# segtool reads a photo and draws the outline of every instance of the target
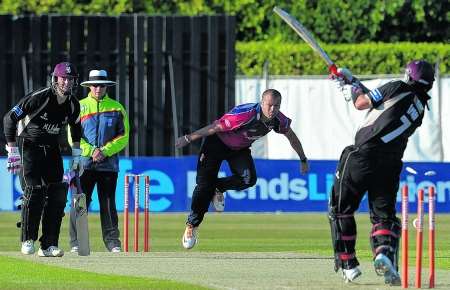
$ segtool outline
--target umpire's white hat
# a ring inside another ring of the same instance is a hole
[[[116,82],[106,79],[108,78],[107,73],[105,70],[91,70],[89,73],[89,80],[83,82],[79,85],[86,87],[97,85],[111,86],[116,85]]]

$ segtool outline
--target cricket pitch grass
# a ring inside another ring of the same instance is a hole
[[[185,214],[150,214],[151,236],[150,240],[151,252],[142,253],[143,238],[140,230],[140,253],[121,253],[115,254],[107,252],[102,242],[99,215],[94,213],[89,216],[90,237],[92,254],[85,258],[69,252],[68,238],[67,215],[64,219],[60,239],[60,246],[67,252],[63,258],[39,258],[37,254],[25,256],[20,253],[19,230],[14,226],[20,216],[18,212],[0,212],[0,289],[7,289],[393,289],[384,285],[384,279],[376,275],[373,269],[368,238],[370,229],[368,215],[364,213],[357,215],[358,232],[357,251],[363,274],[355,283],[344,284],[339,273],[334,272],[328,221],[324,213],[312,214],[299,213],[293,214],[207,214],[199,232],[199,242],[194,249],[187,251],[181,247],[181,237],[184,230]],[[450,215],[436,215],[436,289],[450,289],[450,226]],[[410,246],[409,253],[410,271],[409,284],[413,289],[415,256],[415,230],[410,226]],[[428,288],[427,227],[424,231],[424,255],[422,275],[422,288]],[[132,219],[130,225],[130,251],[133,249]],[[122,218],[119,226],[122,231]]]

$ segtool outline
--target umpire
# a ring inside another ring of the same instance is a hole
[[[89,80],[82,82],[80,86],[89,87],[88,96],[80,101],[81,110],[80,115],[82,130],[81,146],[82,152],[81,160],[83,165],[84,171],[80,178],[81,186],[86,196],[88,208],[92,200],[92,194],[95,186],[97,186],[98,196],[100,207],[100,215],[103,241],[108,251],[115,253],[121,252],[121,243],[119,239],[118,218],[116,207],[115,195],[119,168],[119,160],[118,153],[128,145],[129,137],[129,122],[127,114],[123,106],[117,101],[109,97],[107,93],[107,87],[114,86],[116,82],[109,80],[105,70],[91,70],[89,74]],[[74,224],[70,222],[70,236],[71,252],[78,252],[78,244]]]
[[[8,170],[14,174],[20,172],[20,179],[23,192],[21,211],[21,239],[22,243],[21,252],[26,255],[35,253],[34,243],[38,237],[39,225],[42,217],[42,235],[39,240],[41,244],[37,255],[44,257],[60,257],[64,255],[63,249],[58,248],[58,243],[61,224],[67,199],[67,184],[62,182],[63,178],[63,162],[58,142],[58,136],[68,123],[71,127],[73,144],[72,151],[73,159],[71,163],[73,167],[78,167],[80,154],[79,143],[81,136],[81,127],[79,118],[80,106],[74,94],[77,84],[78,75],[74,66],[66,61],[56,65],[52,74],[51,86],[34,91],[23,98],[4,116],[4,132],[7,142],[6,149],[8,153]]]

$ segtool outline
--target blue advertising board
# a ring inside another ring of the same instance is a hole
[[[311,171],[305,175],[300,174],[299,170],[300,166],[298,160],[274,160],[256,159],[255,162],[258,178],[256,186],[242,191],[226,191],[226,212],[326,212],[328,196],[332,186],[337,161],[310,161]],[[121,158],[119,175],[116,193],[116,203],[119,211],[123,211],[124,199],[124,174],[138,174],[150,176],[150,210],[154,212],[182,212],[189,211],[193,189],[196,184],[196,156],[175,158],[171,157],[151,157]],[[404,164],[415,169],[418,174],[413,174],[404,170],[401,176],[400,188],[404,183],[408,185],[410,189],[409,201],[411,210],[416,209],[416,193],[418,189],[432,186],[436,187],[436,212],[441,213],[450,213],[450,163],[431,163],[415,162]],[[6,158],[0,158],[0,182],[1,186],[0,203],[0,210],[16,210],[22,192],[18,176],[11,176],[6,170]],[[94,192],[90,210],[98,212],[99,208],[96,192]],[[225,176],[231,174],[225,162],[218,176]],[[133,181],[130,181],[130,208],[133,208]],[[142,209],[144,197],[144,185],[141,181],[140,200]],[[365,198],[361,204],[360,211],[368,211],[367,202]],[[435,171],[436,175],[430,176],[423,175],[428,171]],[[68,161],[64,160],[66,169]],[[400,201],[399,193],[396,200]]]

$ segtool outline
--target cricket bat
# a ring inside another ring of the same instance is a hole
[[[337,76],[341,76],[336,65],[322,48],[312,35],[300,22],[285,11],[278,7],[274,7],[273,11],[280,17],[300,36],[322,59],[327,65],[330,73]]]

